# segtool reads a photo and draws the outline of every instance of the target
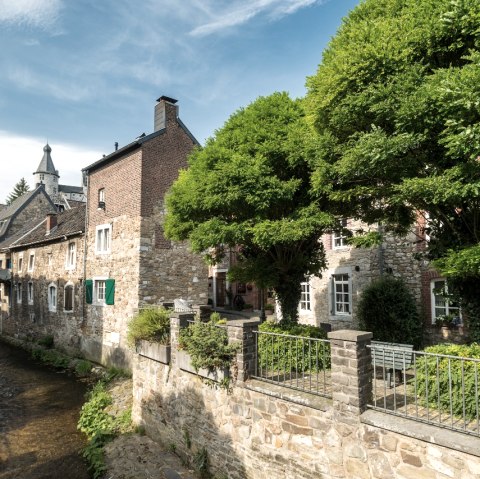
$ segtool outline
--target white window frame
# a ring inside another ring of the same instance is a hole
[[[100,188],[98,191],[98,201],[99,203],[102,202],[104,203],[105,201],[105,188]]]
[[[311,288],[310,281],[308,280],[301,283],[301,297],[299,305],[300,312],[309,312],[312,310],[311,307]]]
[[[58,296],[58,289],[56,284],[52,282],[48,285],[47,289],[48,309],[51,312],[56,312],[57,308]],[[53,290],[53,295],[52,293]]]
[[[34,301],[34,285],[32,281],[29,281],[27,284],[27,293],[28,303],[29,305],[33,305]]]
[[[21,273],[23,269],[23,253],[20,253],[18,256],[18,264],[17,268],[19,273]]]
[[[66,269],[69,270],[74,270],[76,265],[76,243],[72,241],[67,244],[66,261]],[[72,246],[73,250],[71,252],[71,248]]]
[[[112,224],[103,224],[96,227],[95,240],[95,254],[108,254],[111,252],[112,236]],[[105,231],[108,231],[108,244],[105,245]]]
[[[22,295],[23,285],[21,282],[17,282],[16,287],[16,300],[17,304],[22,304]]]
[[[330,314],[332,319],[348,319],[352,317],[352,300],[353,296],[352,283],[352,275],[351,268],[338,268],[331,271],[329,277],[330,278],[329,285],[329,300]],[[344,297],[341,301],[337,301],[337,294],[343,295],[347,294],[347,302]],[[337,285],[343,286],[342,291],[337,293]],[[341,308],[337,307],[341,304],[345,306]],[[348,308],[348,312],[344,310]]]
[[[334,250],[347,248],[348,246],[346,243],[347,236],[343,234],[342,228],[346,228],[347,226],[347,219],[343,219],[340,221],[341,227],[340,229],[336,230],[332,233],[332,249],[335,249]]]
[[[446,312],[442,314],[448,315],[455,314],[461,319],[459,324],[463,324],[463,320],[460,306],[451,306],[450,301],[448,297],[443,297],[444,301],[444,306],[437,306],[436,301],[437,298],[442,298],[442,295],[434,292],[436,283],[442,282],[444,291],[448,294],[448,286],[447,282],[445,278],[436,278],[431,280],[430,285],[431,309],[431,321],[433,325],[436,324],[436,320],[440,315],[436,315],[437,309],[442,308]]]
[[[75,288],[74,283],[70,281],[65,284],[64,289],[64,295],[63,308],[65,313],[73,313],[74,311]],[[71,288],[72,290],[72,308],[68,311],[65,307],[66,301],[66,292],[67,288]]]
[[[105,306],[106,304],[106,280],[110,278],[107,277],[95,277],[94,279],[93,277],[92,294],[93,296],[92,300],[92,304],[96,306]],[[99,288],[102,282],[103,284],[103,298],[99,298]]]
[[[35,252],[33,251],[34,252],[29,252],[28,259],[28,272],[32,272],[34,271],[35,263]]]

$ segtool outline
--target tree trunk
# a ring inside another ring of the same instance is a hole
[[[290,282],[285,282],[281,285],[274,288],[280,306],[282,317],[281,322],[282,324],[293,323],[298,323],[298,308],[301,297],[301,289],[300,282],[288,281]]]

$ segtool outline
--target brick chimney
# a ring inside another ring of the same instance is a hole
[[[178,111],[177,100],[166,96],[162,96],[156,101],[159,102],[155,105],[154,120],[154,131],[157,131],[167,127],[169,122],[174,121],[178,118]]]
[[[49,235],[53,229],[57,226],[57,214],[55,213],[48,213],[46,219],[46,235]]]

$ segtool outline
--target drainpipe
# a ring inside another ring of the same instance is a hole
[[[85,174],[87,185],[86,203],[85,218],[84,246],[83,259],[83,275],[81,292],[82,292],[80,304],[81,304],[81,313],[82,321],[84,322],[86,321],[85,292],[86,269],[87,261],[87,241],[89,218],[89,201],[89,176],[87,171]]]

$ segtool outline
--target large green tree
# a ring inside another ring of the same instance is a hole
[[[473,336],[480,340],[480,127],[480,2],[476,0],[365,0],[351,12],[326,50],[316,74],[308,79],[307,111],[320,136],[323,147],[312,181],[319,197],[328,197],[335,202],[336,208],[371,223],[383,221],[389,230],[406,231],[419,211],[428,214],[428,228],[432,240],[428,245],[428,254],[450,279],[450,284],[462,295],[464,307],[469,311]]]
[[[218,262],[230,247],[238,251],[238,262],[230,273],[232,279],[255,282],[258,286],[274,288],[281,307],[284,321],[296,321],[301,291],[300,283],[310,274],[318,274],[325,265],[325,255],[319,238],[332,221],[330,214],[326,213],[318,200],[312,197],[310,184],[312,157],[320,152],[316,136],[307,127],[301,102],[290,98],[286,93],[275,93],[267,97],[261,97],[247,107],[236,112],[204,147],[196,149],[190,157],[188,170],[182,171],[167,196],[166,234],[173,239],[190,241],[193,250],[204,254],[211,263]]]
[[[23,195],[29,191],[29,187],[25,179],[21,177],[21,180],[15,184],[14,188],[12,192],[8,197],[6,201],[9,206],[15,199],[16,199]]]

